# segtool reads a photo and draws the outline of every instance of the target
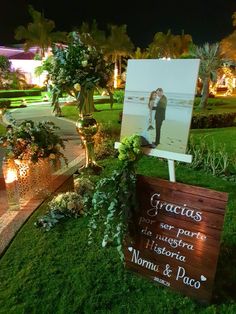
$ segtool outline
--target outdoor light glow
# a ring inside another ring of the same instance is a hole
[[[11,65],[12,63],[12,68],[16,70],[16,69],[20,69],[24,74],[29,84],[35,84],[39,86],[43,86],[46,79],[47,74],[45,70],[40,76],[36,76],[35,74],[35,70],[37,67],[42,65],[42,61],[38,60],[24,60],[10,59]]]
[[[114,73],[114,88],[116,89],[118,86],[118,69],[116,65],[115,64]]]
[[[8,184],[12,183],[17,180],[17,174],[15,170],[13,169],[8,169],[6,175],[5,179],[5,183]]]

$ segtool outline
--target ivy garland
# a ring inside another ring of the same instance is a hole
[[[113,171],[110,177],[103,178],[98,182],[92,199],[93,211],[89,223],[89,243],[92,243],[94,231],[97,229],[102,229],[103,234],[102,247],[106,247],[107,245],[112,244],[116,246],[120,256],[123,260],[122,244],[124,235],[128,230],[128,224],[132,217],[132,213],[135,207],[136,201],[135,193],[136,175],[135,171],[137,162],[141,156],[141,145],[140,136],[135,134],[129,137],[125,137],[122,141],[118,149],[119,153],[118,157],[121,162],[117,170]]]

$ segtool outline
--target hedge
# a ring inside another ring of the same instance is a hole
[[[0,91],[0,98],[14,98],[18,97],[35,96],[41,96],[41,91],[39,90],[14,90],[12,91]]]
[[[0,100],[0,109],[7,108],[9,108],[11,104],[11,101],[9,100]]]
[[[234,123],[236,116],[236,112],[232,112],[228,113],[219,113],[203,114],[199,114],[193,115],[191,123],[191,128],[193,129],[197,129],[216,128],[227,127],[234,126],[235,122]]]

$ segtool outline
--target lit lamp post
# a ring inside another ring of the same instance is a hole
[[[14,163],[14,160],[9,160],[9,159],[3,161],[2,170],[3,168],[3,174],[5,182],[7,195],[8,205],[9,210],[18,210],[20,209],[20,205],[19,192],[18,185],[17,170]]]

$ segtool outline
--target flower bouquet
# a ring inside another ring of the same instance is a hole
[[[35,226],[38,227],[42,228],[46,231],[48,231],[58,223],[60,219],[64,219],[66,217],[72,217],[77,218],[83,215],[84,214],[84,210],[83,197],[75,192],[65,192],[67,193],[63,193],[59,194],[52,199],[48,204],[49,210],[44,216],[37,218],[39,219],[35,222]]]

